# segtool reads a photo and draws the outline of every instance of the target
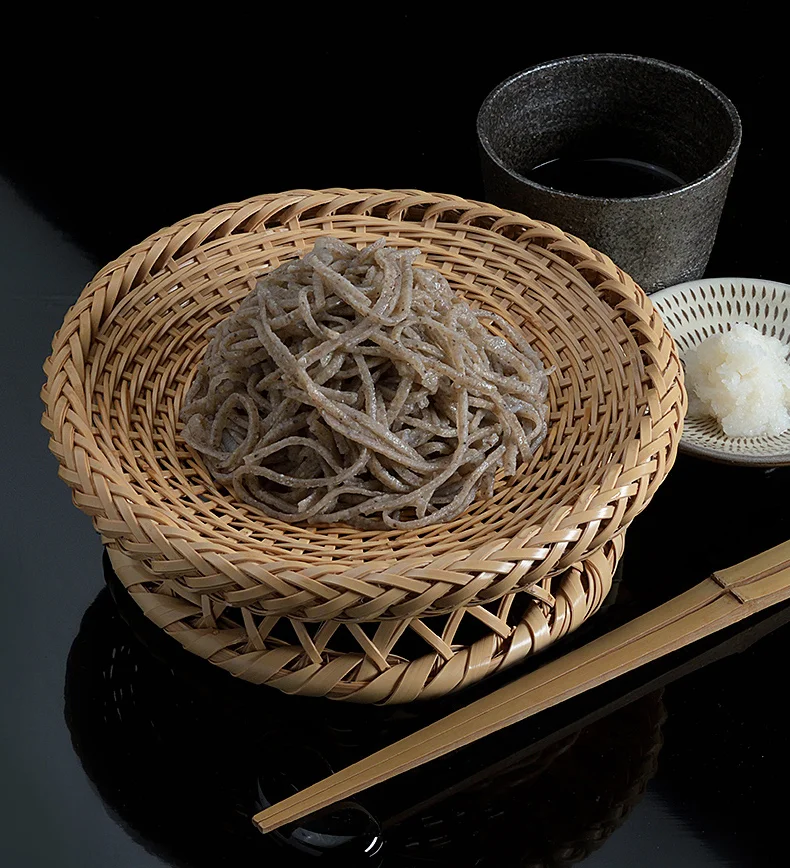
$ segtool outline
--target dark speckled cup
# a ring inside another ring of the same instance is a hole
[[[487,200],[556,225],[608,255],[649,292],[703,275],[711,252],[741,139],[741,123],[734,105],[720,91],[693,73],[658,60],[626,55],[604,54],[576,56],[544,63],[518,73],[495,88],[480,108],[477,127]],[[539,184],[527,177],[533,168],[570,153],[612,158],[629,158],[660,166],[681,178],[684,184],[666,192],[622,198],[574,194]]]

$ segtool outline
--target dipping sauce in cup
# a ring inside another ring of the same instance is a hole
[[[708,82],[691,72],[661,61],[628,55],[604,54],[565,58],[541,64],[514,75],[491,91],[478,113],[477,128],[486,198],[493,203],[557,225],[610,256],[649,292],[703,275],[711,252],[741,140],[741,122],[731,101]]]

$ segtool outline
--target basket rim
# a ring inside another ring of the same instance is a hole
[[[93,460],[111,464],[90,426],[70,416],[65,393],[88,413],[85,386],[80,377],[90,349],[90,330],[108,316],[116,300],[141,285],[178,249],[180,256],[202,247],[210,239],[219,241],[231,234],[285,231],[290,224],[299,225],[299,216],[311,209],[319,217],[349,213],[374,219],[373,208],[389,206],[386,221],[435,226],[449,210],[460,215],[452,224],[498,235],[498,241],[523,252],[523,245],[502,233],[515,224],[532,240],[543,239],[552,250],[576,259],[587,270],[595,273],[609,287],[615,287],[640,319],[641,349],[651,361],[678,353],[670,335],[645,293],[607,257],[557,227],[483,202],[416,190],[327,188],[323,190],[300,189],[252,197],[187,217],[148,236],[102,268],[83,290],[54,337],[52,353],[43,366],[48,379],[41,392],[46,408],[42,421],[51,434],[50,448],[61,464],[61,476],[76,492],[85,492],[91,503],[76,504],[93,516],[99,532],[105,506],[90,485],[91,467],[71,467],[66,454],[73,443],[64,443],[62,427],[68,421],[83,439]],[[496,552],[488,552],[494,573],[510,572],[526,562],[542,561],[543,574],[558,571],[604,545],[620,527],[627,526],[644,505],[621,511],[619,524],[597,534],[579,535],[574,528],[574,518],[608,509],[611,502],[632,496],[619,478],[621,467],[602,468],[597,483],[587,485],[573,502],[555,505],[543,526],[531,525],[515,536],[501,538]],[[198,573],[237,576],[240,571],[256,585],[269,581],[254,568],[272,561],[254,548],[244,548],[242,559],[229,563],[226,556],[238,554],[237,545],[215,546],[214,557],[206,560],[200,550],[205,538],[191,527],[179,527],[179,541],[196,555],[192,562]],[[657,472],[661,482],[675,460],[684,410],[685,395],[680,364],[667,384],[658,368],[650,376],[645,403],[662,407],[668,393],[674,394],[666,413],[680,416],[664,426],[670,435]],[[177,517],[163,505],[146,502],[127,484],[119,468],[102,467],[113,484],[112,497],[125,500],[131,512],[142,507],[147,519],[166,529],[177,523]],[[557,556],[546,560],[546,545],[531,545],[531,540],[548,524],[557,538],[550,546]],[[461,546],[444,569],[459,569],[476,553]],[[419,569],[434,558],[426,544],[424,557],[398,565],[401,573]],[[302,610],[304,594],[297,601],[281,598],[271,612]],[[168,555],[153,545],[148,555],[135,554],[139,559],[155,558],[167,573]],[[366,561],[370,574],[389,569],[384,561]],[[541,580],[540,568],[522,581],[521,588]],[[669,344],[659,348],[645,324]],[[407,216],[411,208],[423,208],[419,221]],[[636,442],[629,460],[638,464],[640,451]],[[292,563],[297,569],[306,563],[295,554]],[[279,231],[266,223],[275,214]],[[403,613],[387,611],[389,617],[401,617]],[[477,568],[474,573],[492,572]]]

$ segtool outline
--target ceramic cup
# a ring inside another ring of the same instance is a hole
[[[741,123],[735,107],[725,95],[694,73],[658,60],[627,55],[603,54],[571,57],[543,63],[513,75],[490,92],[478,114],[477,127],[486,196],[492,203],[555,224],[609,256],[648,292],[702,276],[710,256],[741,139]],[[579,167],[579,160],[590,158],[599,169],[601,161],[625,162],[639,167],[660,168],[662,184],[669,178],[670,189],[627,196],[613,184],[611,193],[599,178],[601,189],[572,192],[570,177],[561,184],[531,180],[529,175],[535,168],[548,163]]]

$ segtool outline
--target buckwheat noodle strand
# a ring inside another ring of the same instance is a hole
[[[497,470],[513,475],[519,462],[528,460],[547,434],[547,371],[522,334],[493,313],[473,310],[437,271],[413,266],[420,250],[387,248],[383,238],[361,251],[335,238],[324,237],[302,259],[291,261],[262,277],[237,310],[213,329],[210,342],[182,410],[184,440],[202,456],[213,477],[244,501],[275,518],[292,523],[346,523],[365,528],[417,528],[455,518],[481,493],[490,497]]]

